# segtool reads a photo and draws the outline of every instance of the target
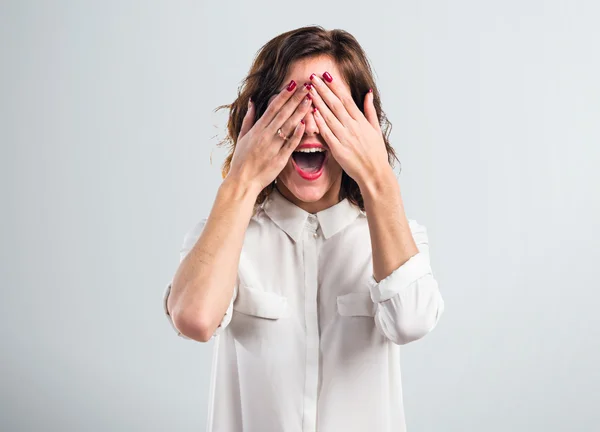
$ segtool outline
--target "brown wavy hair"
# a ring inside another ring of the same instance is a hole
[[[230,110],[227,126],[227,136],[217,146],[229,144],[229,153],[222,166],[222,179],[228,174],[243,120],[248,108],[248,103],[250,96],[255,106],[255,122],[265,112],[270,98],[282,84],[293,62],[305,58],[324,55],[330,56],[336,63],[351,91],[352,98],[364,115],[364,97],[370,88],[373,88],[374,104],[382,131],[390,165],[393,169],[395,160],[401,164],[389,142],[389,135],[391,131],[391,125],[381,107],[380,95],[374,81],[372,69],[365,53],[356,39],[348,32],[340,29],[326,30],[320,26],[306,26],[280,34],[263,45],[255,56],[247,77],[241,82],[237,97],[233,103],[217,107],[214,111],[226,108]],[[339,199],[347,198],[364,212],[364,202],[358,184],[343,171]],[[275,180],[258,194],[254,210],[263,203],[275,186]]]

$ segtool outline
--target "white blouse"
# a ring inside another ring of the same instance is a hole
[[[400,345],[422,338],[435,327],[444,309],[444,304],[431,268],[426,227],[408,219],[419,252],[377,284],[373,277],[370,235],[366,214],[346,199],[313,215],[294,205],[275,188],[249,222],[240,258],[237,281],[230,305],[215,335],[207,428],[207,432],[401,432],[406,430],[401,387]],[[206,221],[204,217],[185,237],[180,256],[181,261],[196,243]],[[164,310],[177,334],[186,339],[175,327],[168,314],[166,303],[171,287],[170,282],[164,294]]]

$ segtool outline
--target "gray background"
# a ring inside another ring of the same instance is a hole
[[[212,343],[203,344],[177,338],[162,313],[162,293],[177,268],[183,235],[212,207],[225,150],[215,145],[224,132],[226,115],[212,113],[214,107],[232,101],[258,47],[277,34],[309,23],[348,30],[358,38],[373,63],[385,110],[393,124],[392,141],[404,166],[399,176],[408,216],[428,226],[433,267],[446,302],[446,312],[435,332],[403,349],[404,395],[409,431],[594,431],[600,421],[598,295],[600,92],[598,5],[595,1],[421,1],[344,3],[337,1],[307,3],[150,1],[2,1],[0,8],[0,125],[2,190],[0,327],[2,334],[0,429],[4,431],[199,431],[205,428]]]

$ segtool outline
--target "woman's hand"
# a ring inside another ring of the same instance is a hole
[[[253,125],[253,120],[255,116],[255,105],[249,101],[249,108],[244,118],[233,156],[228,176],[232,176],[247,183],[259,192],[273,181],[284,168],[303,135],[305,126],[302,120],[311,107],[311,100],[306,97],[308,90],[304,85],[297,88],[296,83],[292,80],[288,86],[272,99],[263,115]],[[285,140],[276,133],[280,127],[283,134],[289,138]]]
[[[364,102],[364,115],[357,106],[349,92],[339,79],[335,79],[326,71],[322,76],[328,78],[324,81],[314,73],[310,78],[312,85],[309,89],[313,98],[314,116],[320,134],[329,145],[332,155],[346,173],[360,185],[374,174],[390,168],[387,151],[377,115],[373,102],[373,94],[370,90],[366,95]]]

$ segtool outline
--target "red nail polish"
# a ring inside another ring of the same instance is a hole
[[[294,89],[296,86],[296,82],[292,79],[287,87],[287,90],[290,91],[294,90]]]
[[[331,83],[333,79],[331,75],[327,72],[326,71],[323,75],[323,77],[327,82]]]
[[[369,90],[369,93],[372,93],[373,91],[371,87]]]
[[[314,80],[312,79],[316,76],[315,75],[313,72],[310,76],[310,80]]]
[[[306,95],[306,96],[308,100],[312,100],[312,96],[309,94]]]
[[[316,107],[313,108],[313,113],[317,112],[318,110],[318,108]]]
[[[305,124],[305,122],[302,118],[301,120],[301,123],[304,124]]]

